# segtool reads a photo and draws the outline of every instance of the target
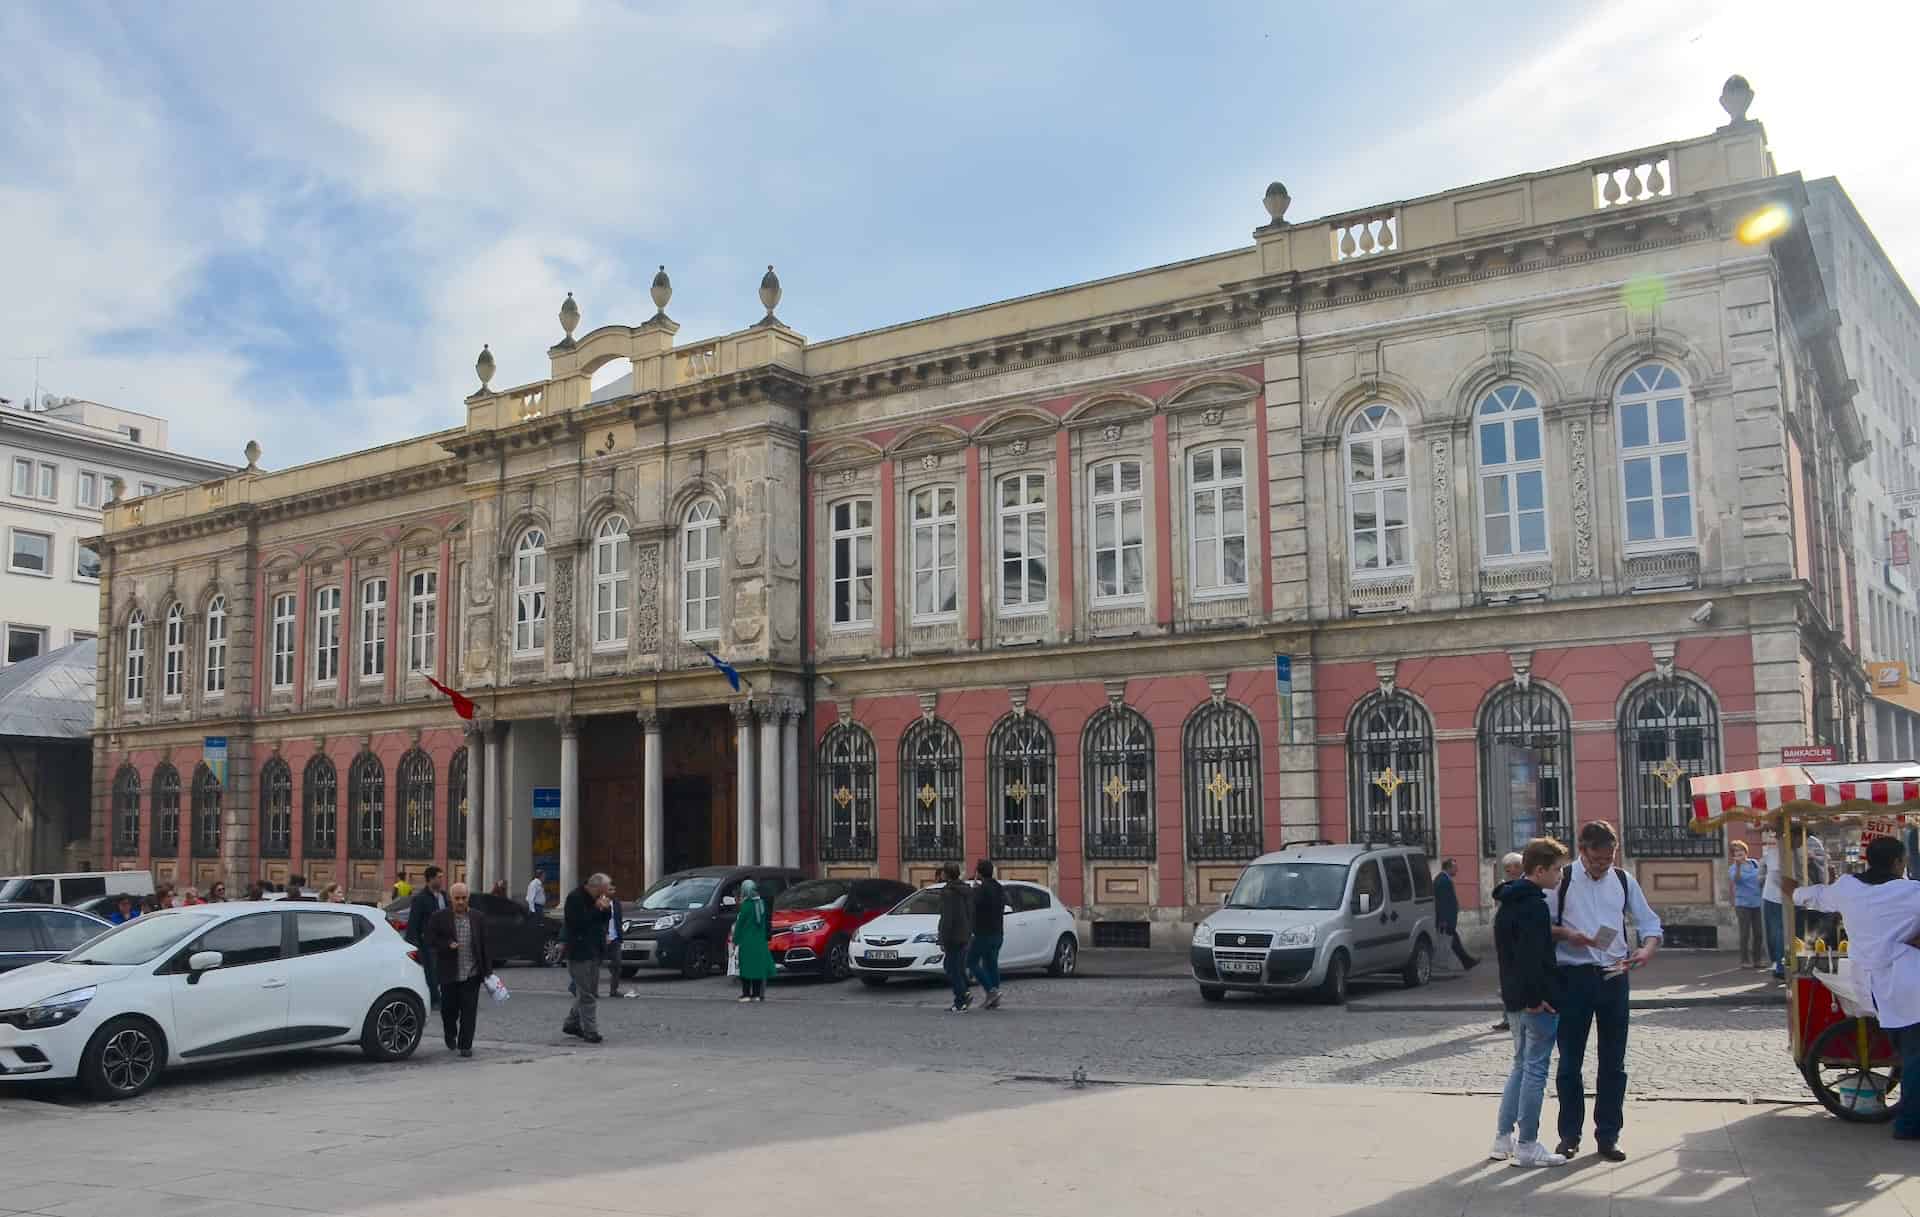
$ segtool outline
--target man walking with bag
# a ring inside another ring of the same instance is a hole
[[[597,984],[612,912],[611,899],[606,895],[610,880],[605,873],[594,873],[566,897],[563,907],[563,939],[574,1000],[562,1028],[563,1033],[579,1037],[589,1043],[603,1042],[597,1027]]]
[[[470,893],[467,884],[454,884],[450,890],[451,907],[434,912],[427,923],[424,938],[427,949],[436,960],[436,969],[440,982],[440,1005],[447,1048],[470,1059],[476,1025],[479,996],[483,983],[495,971],[482,918],[470,912]]]

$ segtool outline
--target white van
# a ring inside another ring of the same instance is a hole
[[[125,894],[140,899],[155,893],[155,885],[150,870],[117,870],[113,871],[26,875],[0,878],[0,903],[23,902],[72,906],[100,896]]]

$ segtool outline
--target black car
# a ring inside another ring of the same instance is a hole
[[[479,914],[484,922],[492,955],[502,961],[521,959],[542,966],[557,964],[562,956],[559,920],[551,915],[534,920],[525,905],[507,898],[481,893],[470,896],[470,910]],[[412,895],[388,903],[381,909],[387,921],[405,937],[407,933]]]
[[[82,945],[112,927],[106,920],[90,914],[57,905],[8,903],[0,906],[0,972],[5,972],[55,958]]]
[[[678,969],[686,977],[697,977],[724,969],[727,960],[726,943],[736,914],[741,881],[752,877],[762,898],[771,906],[785,888],[805,878],[798,869],[771,867],[710,866],[677,872],[660,879],[636,901],[623,903],[620,954],[623,976],[633,976],[642,968]]]

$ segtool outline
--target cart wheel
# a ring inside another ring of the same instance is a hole
[[[1816,1098],[1835,1116],[1851,1122],[1878,1123],[1892,1119],[1901,1075],[1897,1059],[1877,1024],[1847,1017],[1823,1030],[1809,1046],[1801,1070]]]

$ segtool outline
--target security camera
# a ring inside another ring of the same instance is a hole
[[[1710,600],[1697,607],[1690,615],[1690,620],[1697,624],[1704,624],[1710,621],[1714,610],[1714,602]]]
[[[829,676],[823,673],[817,673],[816,678],[819,682],[828,688],[832,688],[837,687],[835,681]]]

